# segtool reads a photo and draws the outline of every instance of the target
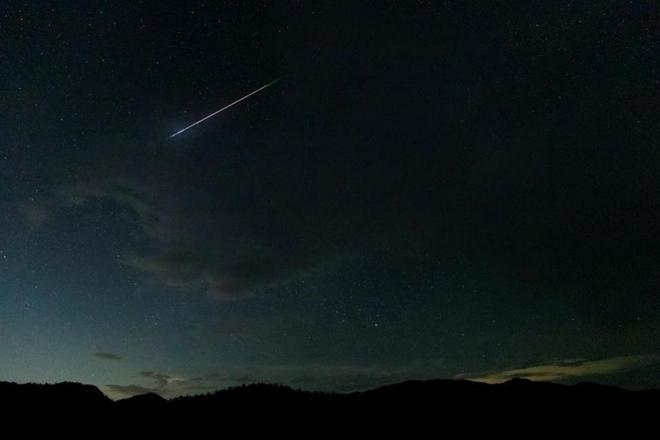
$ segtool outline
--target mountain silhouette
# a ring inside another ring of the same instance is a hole
[[[62,411],[88,409],[93,408],[101,411],[109,410],[115,406],[114,402],[94,386],[70,382],[65,382],[53,384],[19,384],[11,382],[0,382],[0,405],[3,409],[10,408],[14,410],[47,411],[57,412]]]
[[[634,391],[592,383],[581,383],[572,386],[519,379],[514,379],[504,383],[492,385],[464,380],[409,381],[360,392],[344,393],[329,393],[298,390],[283,385],[263,384],[243,385],[206,394],[166,399],[155,393],[148,393],[113,402],[95,386],[69,382],[54,384],[21,384],[0,382],[0,404],[3,414],[28,414],[32,417],[60,415],[105,423],[127,420],[143,423],[147,420],[158,421],[153,429],[163,429],[175,420],[178,425],[222,422],[231,426],[278,420],[301,424],[365,423],[385,430],[389,424],[414,422],[418,426],[439,423],[448,426],[479,429],[508,420],[522,421],[551,419],[568,423],[598,423],[600,427],[615,420],[641,419],[652,420],[660,409],[660,390]]]
[[[158,410],[162,409],[168,404],[167,400],[158,394],[151,392],[142,394],[119,400],[116,403],[117,407],[123,410],[139,410],[147,408]]]

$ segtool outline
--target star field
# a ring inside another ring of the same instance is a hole
[[[456,377],[495,382],[517,375],[567,382],[591,380],[633,388],[660,387],[658,344],[660,333],[659,139],[660,7],[653,1],[563,1],[543,4],[530,1],[519,7],[482,1],[350,3],[290,2],[42,2],[3,2],[0,13],[0,380],[51,382],[68,380],[95,384],[115,399],[152,390],[170,398],[255,381],[277,382],[308,389],[347,391],[410,379]],[[278,77],[280,82],[170,140],[169,136]]]

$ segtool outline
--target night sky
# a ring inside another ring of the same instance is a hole
[[[275,382],[312,390],[349,391],[410,379],[467,378],[495,383],[516,376],[570,383],[589,380],[632,388],[660,387],[660,6],[654,1],[437,1],[431,2],[283,2],[3,1],[0,7],[0,379],[21,382],[75,381],[95,384],[114,399],[152,390],[168,397],[258,381]],[[175,138],[169,135],[279,77],[279,82]]]

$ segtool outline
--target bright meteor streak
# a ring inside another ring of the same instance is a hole
[[[203,122],[208,119],[226,110],[253,95],[263,90],[279,81],[279,78],[269,83],[246,95],[224,107],[214,112],[186,127],[176,132],[169,137],[172,138]]]

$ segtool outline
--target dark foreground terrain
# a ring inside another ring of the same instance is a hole
[[[639,426],[639,422],[649,422],[660,416],[660,390],[632,391],[590,383],[582,383],[572,386],[516,379],[496,385],[451,380],[411,381],[362,392],[339,394],[307,392],[276,385],[256,384],[218,391],[214,393],[167,400],[155,394],[145,394],[114,402],[94,386],[75,383],[63,383],[48,385],[0,382],[0,404],[5,419],[12,415],[38,420],[55,415],[58,421],[80,421],[104,423],[109,427],[128,420],[153,430],[185,429],[189,427],[221,425],[225,428],[235,427],[267,429],[275,423],[286,426],[323,426],[330,430],[344,423],[359,423],[386,430],[391,426],[458,426],[467,431],[484,430],[513,424],[518,427],[527,422],[550,429],[561,423],[571,426],[576,422],[605,429],[610,425]]]

